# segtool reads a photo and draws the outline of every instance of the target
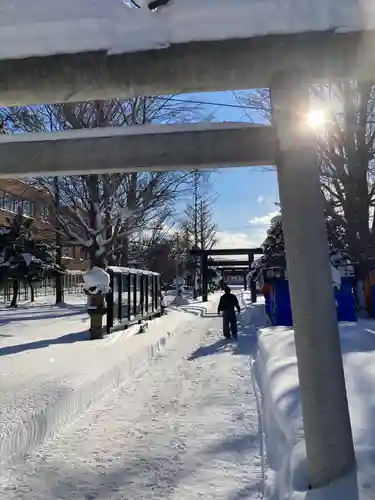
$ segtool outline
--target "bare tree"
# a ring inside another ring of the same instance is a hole
[[[215,197],[211,192],[212,188],[209,181],[211,173],[195,171],[192,180],[193,193],[192,197],[188,202],[184,212],[181,228],[185,238],[187,247],[196,249],[207,250],[212,248],[216,241],[216,226],[213,220],[212,207]],[[198,260],[196,257],[192,260],[187,258],[186,264],[193,274],[194,292],[195,298],[198,294],[197,286],[198,274]]]
[[[201,200],[199,208],[199,238],[200,248],[203,250],[209,250],[213,247],[216,242],[216,234],[217,226],[213,221],[212,206],[213,200],[209,198]]]
[[[375,83],[354,81],[328,85],[317,85],[310,87],[312,106],[324,110],[327,116],[327,121],[322,129],[317,131],[318,149],[321,171],[322,193],[324,197],[327,227],[330,241],[332,245],[348,252],[357,264],[357,276],[363,278],[375,260],[374,210],[375,205],[374,149],[375,145]],[[268,91],[264,90],[236,94],[239,101],[257,107],[260,114],[266,120],[270,118],[270,105]]]
[[[182,227],[194,247],[204,250],[211,249],[215,242],[216,226],[213,222],[212,209],[212,205],[215,200],[215,194],[212,193],[212,187],[210,183],[210,172],[203,172],[195,171],[192,179],[193,191],[193,196],[188,202],[184,212],[184,217],[182,223]]]
[[[368,267],[374,260],[375,239],[374,232],[374,202],[375,188],[374,167],[375,123],[374,119],[375,87],[374,82],[345,82],[336,85],[319,89],[321,100],[328,95],[331,106],[336,111],[332,113],[327,130],[320,136],[319,151],[321,161],[322,183],[323,192],[326,202],[326,214],[331,224],[333,237],[337,246],[347,250],[351,256],[357,263],[357,271],[360,275],[367,274]]]
[[[180,172],[135,173],[76,176],[69,176],[59,179],[59,206],[58,211],[59,231],[63,233],[66,241],[87,248],[92,265],[105,266],[107,261],[112,263],[119,259],[125,265],[129,260],[129,245],[133,238],[152,223],[154,227],[159,227],[172,212],[172,204],[184,191],[190,174]],[[153,122],[169,123],[179,121],[190,121],[197,119],[196,106],[179,102],[178,104],[170,98],[144,97],[123,101],[119,100],[86,102],[36,106],[18,107],[0,111],[3,127],[9,132],[51,131],[114,126],[141,125]],[[31,180],[54,192],[56,183],[52,178],[40,178]],[[52,204],[51,209],[57,210],[56,204]]]

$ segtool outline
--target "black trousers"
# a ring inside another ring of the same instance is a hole
[[[237,320],[236,313],[233,311],[223,311],[223,332],[225,337],[229,337],[231,333],[234,336],[238,335],[237,334]]]

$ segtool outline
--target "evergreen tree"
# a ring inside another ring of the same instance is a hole
[[[281,216],[277,216],[272,219],[270,227],[267,233],[267,236],[263,244],[263,248],[264,254],[262,259],[264,267],[282,267],[284,270],[286,267],[285,250],[284,239]]]
[[[251,272],[252,279],[256,279],[261,271],[264,269],[272,267],[286,269],[286,262],[284,238],[281,215],[272,219],[266,238],[262,245],[264,253],[260,259],[254,262]],[[329,256],[332,267],[340,268],[345,275],[352,277],[354,274],[354,270],[351,257],[344,251],[337,248],[334,244],[334,240],[330,237],[329,226],[327,221],[327,230],[329,241]]]
[[[17,303],[17,297],[20,283],[23,282],[29,285],[31,290],[31,300],[34,301],[34,291],[33,284],[47,277],[55,277],[65,271],[55,263],[55,257],[53,249],[46,244],[35,240],[32,233],[32,220],[24,217],[19,213],[12,219],[8,219],[8,226],[0,229],[0,285],[4,285],[8,281],[12,281],[13,287],[13,295],[11,303],[11,307],[16,307]]]

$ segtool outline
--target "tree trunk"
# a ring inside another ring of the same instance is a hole
[[[93,174],[88,177],[87,184],[90,202],[89,215],[89,221],[90,229],[94,232],[98,231],[97,216],[98,218],[99,200],[100,196],[99,189],[99,175]],[[93,240],[93,242],[89,249],[90,255],[90,261],[91,267],[99,267],[104,269],[106,267],[105,262],[104,255],[98,255],[99,247],[96,236]]]
[[[35,301],[35,292],[33,284],[31,280],[28,280],[28,285],[30,289],[30,294],[31,302],[34,303]]]
[[[56,235],[56,263],[60,268],[62,264],[62,243],[60,223],[60,192],[58,180],[58,177],[54,177],[55,199],[54,198],[55,208],[55,213]],[[55,299],[56,305],[61,305],[64,301],[63,278],[61,274],[57,274],[55,279],[56,289],[56,295]]]
[[[13,294],[10,306],[12,308],[16,308],[17,306],[17,302],[19,287],[19,281],[16,279],[14,279],[12,284],[13,290]]]
[[[120,263],[121,267],[128,267],[129,263],[129,241],[127,237],[124,237],[123,242],[123,246],[121,254],[121,258]]]
[[[59,305],[64,303],[64,296],[63,281],[63,277],[59,272],[56,276],[55,280],[56,288],[56,305]],[[61,267],[62,261],[62,253],[61,244],[57,246],[56,257],[56,264]],[[57,237],[56,240],[58,239]]]
[[[104,224],[106,228],[106,232],[105,237],[107,241],[112,243],[108,244],[107,245],[106,259],[109,266],[115,265],[114,247],[113,236],[113,228],[111,220],[112,220],[111,213],[111,207],[113,202],[111,199],[111,191],[108,177],[103,184],[104,196],[106,206],[105,213],[105,219]]]

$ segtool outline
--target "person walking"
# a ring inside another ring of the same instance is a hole
[[[223,331],[224,337],[229,339],[231,335],[235,340],[237,337],[237,319],[235,309],[240,313],[240,308],[238,300],[236,295],[232,294],[229,286],[226,286],[224,290],[226,292],[221,297],[218,306],[218,316],[222,311],[223,317]]]

